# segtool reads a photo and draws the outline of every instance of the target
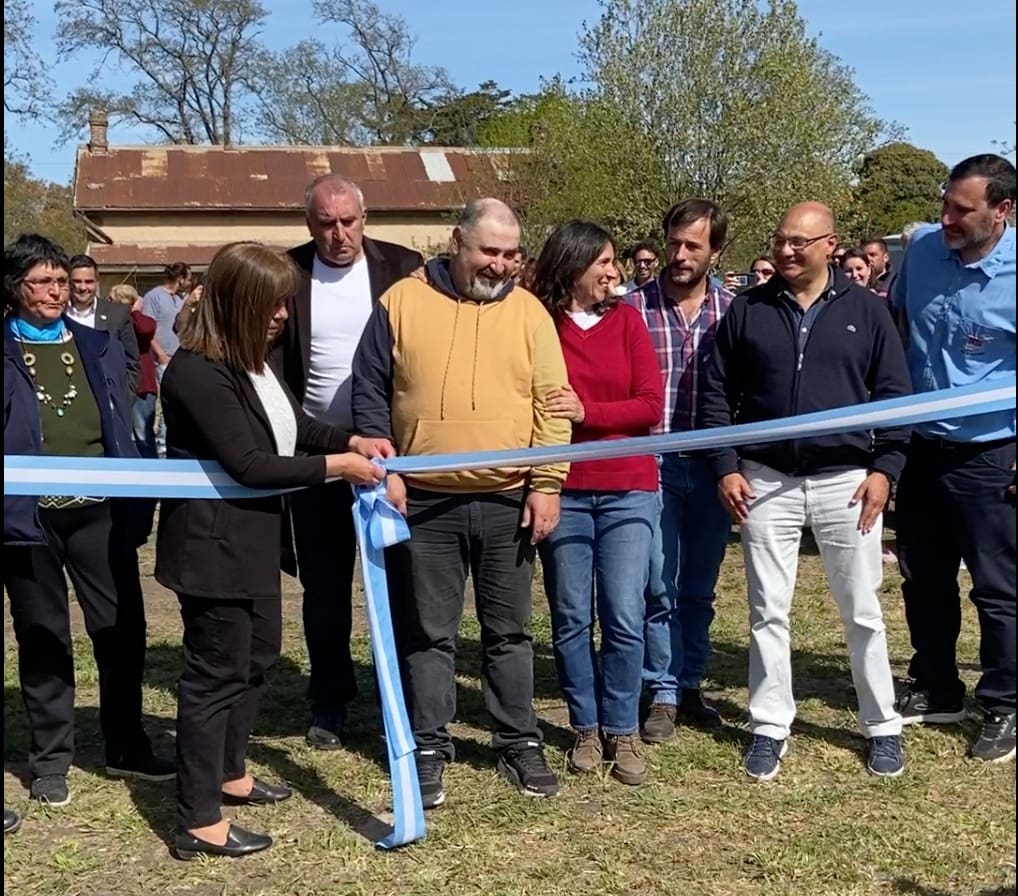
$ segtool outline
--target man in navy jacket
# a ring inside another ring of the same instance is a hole
[[[721,500],[742,530],[751,622],[749,686],[752,741],[743,763],[748,776],[766,781],[778,774],[795,709],[791,683],[789,621],[802,527],[810,524],[822,556],[829,585],[845,625],[849,657],[858,694],[860,729],[869,741],[868,770],[875,775],[896,776],[904,767],[900,744],[901,719],[897,712],[878,593],[882,577],[881,518],[892,484],[903,468],[907,429],[893,428],[742,446],[711,452]],[[772,240],[778,276],[736,298],[720,325],[702,399],[702,426],[713,427],[779,418],[905,395],[911,391],[905,356],[885,301],[849,281],[827,262],[838,242],[833,215],[827,207],[812,201],[788,210]]]

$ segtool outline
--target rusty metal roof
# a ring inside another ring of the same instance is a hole
[[[95,259],[101,271],[122,270],[132,268],[161,270],[171,263],[183,262],[194,268],[205,268],[223,244],[175,244],[147,245],[132,243],[120,243],[112,245],[93,242],[89,244],[89,254]],[[290,246],[270,246],[281,251],[286,251]]]
[[[510,158],[520,150],[422,147],[247,147],[179,146],[110,147],[102,152],[93,152],[86,144],[78,148],[74,182],[74,208],[81,212],[116,210],[285,210],[302,208],[305,185],[316,176],[331,172],[350,178],[362,188],[368,210],[401,211],[440,211],[458,208],[482,189],[491,194],[493,184],[510,180]]]

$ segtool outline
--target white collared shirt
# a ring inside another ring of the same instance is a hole
[[[90,328],[95,328],[95,320],[98,302],[98,297],[94,296],[92,301],[89,307],[83,311],[79,311],[71,301],[68,301],[66,312],[71,319]]]

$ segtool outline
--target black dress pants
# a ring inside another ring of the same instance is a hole
[[[239,600],[178,595],[183,623],[183,646],[184,666],[178,685],[177,736],[177,819],[181,831],[212,825],[221,820],[222,784],[245,776],[247,745],[258,711],[267,670],[277,661],[281,647],[281,597]]]
[[[4,584],[10,598],[13,627],[19,647],[20,684],[31,731],[29,770],[32,777],[66,774],[73,758],[74,702],[75,681],[66,570],[83,612],[86,630],[92,642],[99,682],[99,714],[108,763],[117,764],[128,758],[148,757],[152,747],[141,725],[142,683],[145,653],[145,621],[139,593],[134,600],[119,601],[111,540],[112,525],[109,501],[72,509],[39,511],[39,515],[49,543],[37,546],[4,546]]]
[[[961,629],[961,604],[958,577],[960,560],[964,560],[973,582],[970,598],[976,608],[980,629],[980,660],[982,673],[974,694],[983,710],[1005,714],[1015,712],[1016,684],[1016,516],[1014,504],[1005,493],[1014,479],[1015,443],[1011,440],[989,444],[952,444],[913,436],[897,491],[898,553],[902,572],[905,609],[914,653],[908,673],[918,684],[946,702],[962,697],[964,690],[956,665],[956,643]]]
[[[303,588],[303,621],[310,666],[308,693],[312,715],[341,715],[358,692],[350,646],[352,627],[352,586],[356,553],[356,541],[352,515],[353,493],[347,482],[337,482],[301,490],[290,496],[299,577]]]
[[[532,613],[531,580],[535,549],[529,544],[530,532],[520,528],[524,491],[454,494],[409,489],[408,518],[412,540],[386,550],[395,631],[410,719],[418,749],[435,750],[452,762],[455,749],[447,727],[456,714],[455,662],[458,631],[464,606],[467,572],[473,579],[477,618],[480,624],[482,661],[481,676],[485,703],[494,724],[492,744],[496,752],[525,742],[541,742],[542,737],[533,707],[534,677],[532,637],[528,628]]]

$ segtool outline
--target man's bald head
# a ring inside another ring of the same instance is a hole
[[[491,197],[485,197],[469,201],[464,208],[457,223],[458,230],[464,234],[469,234],[483,221],[505,228],[519,228],[518,219],[510,207],[502,201]]]
[[[834,214],[830,208],[822,203],[815,201],[809,201],[793,206],[787,211],[782,219],[780,227],[783,233],[786,227],[798,230],[809,230],[815,235],[830,233],[836,230]]]
[[[837,236],[834,215],[829,207],[820,202],[810,201],[791,207],[782,218],[774,237],[773,252],[776,267],[784,279],[792,285],[811,284],[825,276],[829,258],[837,245]]]

